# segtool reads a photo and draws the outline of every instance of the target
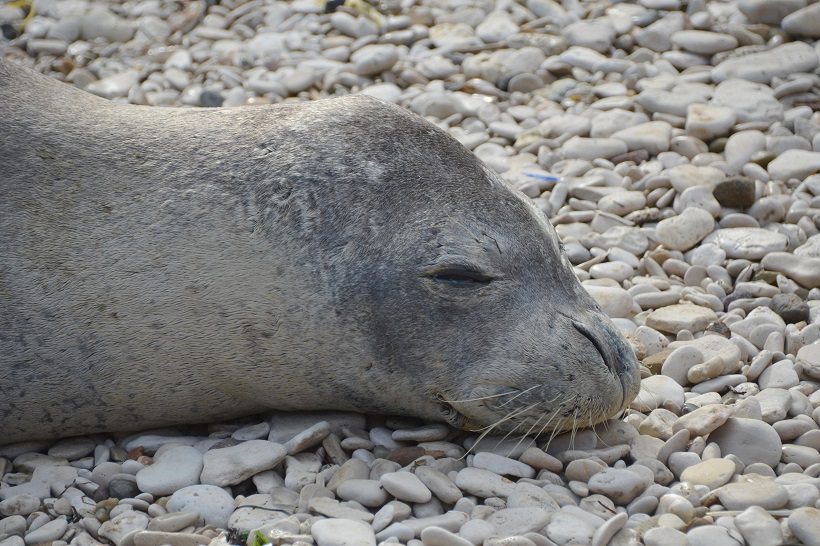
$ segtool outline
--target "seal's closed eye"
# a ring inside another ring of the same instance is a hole
[[[492,277],[486,275],[478,271],[461,268],[447,268],[436,272],[429,276],[431,279],[438,283],[444,284],[459,288],[475,288],[488,284],[493,281]]]

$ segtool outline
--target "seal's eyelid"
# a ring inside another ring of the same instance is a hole
[[[453,286],[466,288],[483,286],[492,282],[493,278],[476,270],[458,267],[452,268],[443,268],[432,273],[428,276],[435,282]]]

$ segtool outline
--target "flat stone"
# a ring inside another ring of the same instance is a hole
[[[728,419],[723,425],[712,432],[709,437],[709,442],[714,442],[719,446],[724,457],[731,454],[737,456],[746,466],[756,463],[763,463],[773,468],[780,462],[782,446],[782,442],[777,433],[771,426],[761,421],[734,417]]]
[[[627,127],[618,129],[611,134],[612,138],[618,139],[622,141],[626,144],[629,151],[641,150],[645,150],[652,155],[669,150],[671,145],[672,127],[668,122],[662,121],[645,121],[647,122],[637,124],[627,123]],[[600,114],[593,122],[593,128],[594,130],[597,118],[605,114]]]
[[[430,501],[432,497],[432,493],[416,475],[410,472],[394,472],[382,475],[380,481],[385,490],[399,500],[416,503],[424,503]]]
[[[646,318],[646,325],[659,331],[676,334],[682,330],[687,330],[694,333],[705,330],[707,326],[718,319],[717,315],[710,309],[690,304],[678,304],[657,309],[649,314]]]
[[[790,240],[783,234],[760,228],[748,228],[740,227],[734,228],[719,229],[713,232],[704,239],[704,243],[709,243],[717,245],[725,251],[728,258],[739,258],[753,260],[760,260],[770,253],[786,251]]]
[[[619,286],[606,286],[596,285],[589,283],[582,283],[582,285],[590,295],[598,304],[607,316],[611,318],[625,318],[632,311],[633,303],[633,298],[628,292]]]
[[[641,493],[645,487],[644,483],[636,473],[623,469],[607,468],[591,477],[588,483],[590,492],[605,495],[618,505],[625,506]]]
[[[643,379],[641,383],[641,388],[637,396],[630,406],[639,411],[652,411],[667,402],[673,403],[679,407],[683,405],[684,399],[684,388],[672,378],[662,375],[655,375]]]
[[[53,520],[51,520],[35,530],[31,531],[25,535],[25,543],[30,545],[55,541],[62,537],[68,529],[68,523],[64,516]]]
[[[751,474],[746,477],[747,481],[727,484],[717,491],[721,504],[729,510],[744,510],[752,506],[759,506],[766,509],[774,510],[782,508],[789,502],[788,491],[781,485],[775,483],[769,478]]]
[[[213,525],[214,527],[226,529],[228,525],[228,520],[234,510],[234,498],[222,488],[211,485],[194,485],[179,490],[172,494],[167,503],[168,512],[196,512],[200,518],[200,525]]]
[[[820,545],[820,510],[813,507],[804,507],[796,509],[787,519],[789,529],[795,536],[808,546],[816,546]]]
[[[714,229],[715,222],[711,214],[702,209],[691,207],[685,209],[677,216],[659,221],[656,230],[656,238],[666,249],[685,251],[691,249]]]
[[[339,519],[332,518],[317,521],[313,523],[310,529],[311,534],[318,546],[376,546],[376,540],[375,535],[371,527],[363,522],[352,520]]]
[[[522,462],[489,452],[481,452],[474,455],[473,462],[474,467],[491,471],[499,475],[513,476],[517,478],[534,478],[536,474],[535,469],[528,465]]]
[[[135,546],[162,546],[166,544],[173,546],[196,546],[209,544],[211,539],[204,535],[192,533],[178,533],[147,531],[137,531],[133,536],[133,541]]]
[[[685,428],[690,431],[691,436],[706,436],[726,422],[731,416],[733,412],[733,407],[721,404],[707,404],[687,414],[681,416],[673,425],[673,431],[677,432]]]
[[[145,530],[149,521],[149,517],[141,512],[130,510],[103,523],[100,527],[98,533],[101,538],[105,538],[111,541],[117,546],[127,546],[133,539],[133,534],[139,531]]]
[[[782,29],[792,36],[800,36],[815,39],[820,38],[820,7],[816,4],[812,4],[787,15],[782,22]]]
[[[783,542],[783,538],[780,524],[764,509],[758,506],[751,506],[735,517],[735,524],[745,540],[751,546],[766,546],[780,544]]]
[[[203,455],[203,467],[200,478],[201,483],[208,485],[226,486],[236,484],[260,472],[273,468],[285,458],[287,451],[282,445],[264,440],[253,440],[229,447],[210,450]]]
[[[774,77],[785,78],[791,74],[801,72],[811,72],[819,65],[818,56],[815,50],[807,44],[800,42],[790,42],[767,51],[742,56],[725,60],[710,70],[713,81],[720,82],[732,78],[737,78],[753,82],[769,84]]]
[[[785,181],[793,178],[804,179],[809,175],[820,170],[820,152],[816,152],[797,149],[792,149],[784,152],[774,159],[768,164],[767,169],[772,179]]]
[[[722,82],[715,88],[711,103],[731,108],[735,112],[738,123],[751,122],[757,122],[772,123],[783,119],[783,105],[774,96],[773,90],[766,85],[743,79],[732,78]]]
[[[487,521],[495,527],[499,536],[509,536],[522,535],[526,533],[539,531],[549,523],[551,517],[551,513],[539,507],[522,507],[520,508],[508,508],[497,511],[488,517]]]
[[[719,458],[707,460],[693,466],[686,468],[681,475],[681,481],[689,482],[699,485],[703,485],[713,490],[727,483],[732,477],[736,470],[735,463],[727,459]]]
[[[711,32],[700,30],[683,30],[674,33],[671,37],[672,42],[687,51],[698,54],[705,55],[712,55],[719,52],[733,49],[737,47],[738,43],[737,39],[732,35],[715,32]]]
[[[203,468],[203,456],[195,447],[185,446],[180,446],[167,450],[151,465],[145,467],[136,474],[137,485],[141,491],[152,494],[156,497],[170,495],[176,491],[185,487],[199,484],[200,474]]]
[[[428,466],[420,466],[415,469],[415,474],[428,489],[439,499],[446,504],[454,504],[463,496],[461,491],[451,479],[443,473],[435,469]]]
[[[688,107],[686,119],[685,130],[689,135],[708,142],[718,137],[727,135],[733,127],[737,119],[737,115],[734,110],[728,107],[710,104],[692,104]]]
[[[455,483],[462,491],[484,498],[493,497],[499,497],[506,498],[515,491],[515,483],[490,471],[486,470],[467,467],[458,472]]]

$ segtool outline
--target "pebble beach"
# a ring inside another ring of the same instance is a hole
[[[820,545],[820,3],[812,0],[346,0],[187,0],[35,0],[0,4],[0,56],[107,99],[156,107],[249,107],[362,93],[405,107],[448,132],[549,216],[581,283],[627,338],[641,364],[642,390],[626,411],[597,426],[534,438],[484,436],[413,418],[336,412],[270,413],[238,421],[0,445],[0,546],[163,546],[233,545],[406,546],[735,546]]]

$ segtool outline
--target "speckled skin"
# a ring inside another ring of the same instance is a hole
[[[443,131],[400,108],[362,96],[284,106],[208,109],[149,108],[112,103],[0,60],[0,443],[227,419],[267,410],[333,409],[414,415],[467,428],[492,424],[515,412],[498,430],[548,430],[597,421],[624,408],[638,391],[637,365],[628,346],[577,281],[545,216]],[[466,399],[508,393],[482,402]]]

